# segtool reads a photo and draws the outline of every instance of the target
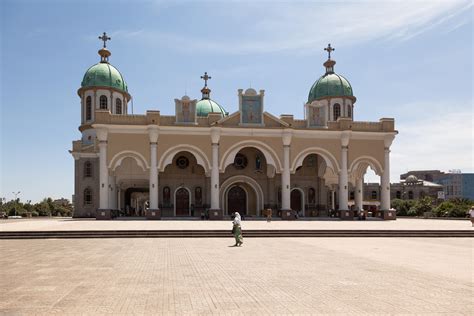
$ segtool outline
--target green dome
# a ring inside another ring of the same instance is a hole
[[[81,87],[92,87],[96,86],[109,87],[117,89],[128,93],[127,86],[123,77],[119,71],[115,67],[110,64],[106,62],[101,62],[90,67],[86,72],[81,83]]]
[[[203,99],[196,103],[196,112],[198,117],[207,117],[209,113],[221,113],[223,117],[228,115],[228,114],[223,107],[218,104],[214,101],[210,99]]]
[[[313,85],[310,90],[308,98],[308,104],[315,100],[325,97],[335,97],[346,96],[353,97],[353,93],[352,88],[350,84],[347,79],[340,75],[333,73],[327,73],[319,78]]]

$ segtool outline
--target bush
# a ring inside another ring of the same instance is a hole
[[[418,215],[418,211],[414,208],[410,208],[407,213],[407,216],[416,216]]]
[[[459,199],[454,199],[443,202],[434,209],[434,214],[439,217],[465,217],[470,207],[471,202],[467,200]]]

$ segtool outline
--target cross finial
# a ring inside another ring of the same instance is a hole
[[[103,35],[98,37],[99,39],[103,41],[103,48],[106,48],[106,41],[111,40],[111,38],[107,36],[106,32],[103,32]]]
[[[330,43],[327,45],[329,46],[323,49],[328,52],[328,59],[331,59],[331,52],[335,50],[333,47],[332,48]]]
[[[208,75],[206,71],[204,75],[204,76],[199,77],[205,81],[205,87],[207,87],[207,81],[213,77],[209,76]]]

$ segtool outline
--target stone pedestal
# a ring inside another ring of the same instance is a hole
[[[281,216],[282,220],[295,220],[295,211],[291,210],[281,210]]]
[[[396,220],[396,210],[387,210],[385,211],[380,211],[380,218],[382,218],[384,220]]]
[[[222,220],[223,218],[223,213],[221,209],[209,209],[208,213],[209,215],[209,220]]]
[[[112,210],[110,209],[97,209],[96,214],[96,220],[111,220],[112,218]]]
[[[147,210],[146,211],[146,219],[149,220],[161,220],[161,213],[160,209],[149,209]]]
[[[350,210],[339,210],[340,219],[343,220],[354,220],[354,211]]]

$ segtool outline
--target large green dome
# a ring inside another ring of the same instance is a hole
[[[101,62],[90,67],[86,72],[81,83],[81,87],[109,87],[117,89],[128,93],[127,85],[123,77],[119,71],[113,66],[107,62]]]
[[[203,99],[196,103],[196,112],[198,117],[207,117],[209,113],[221,113],[223,117],[228,115],[228,112],[225,111],[225,109],[214,101],[210,99]]]
[[[319,78],[313,85],[310,90],[308,98],[308,104],[315,100],[325,97],[335,97],[346,96],[353,97],[353,91],[351,86],[347,79],[342,76],[335,73],[327,73]]]

